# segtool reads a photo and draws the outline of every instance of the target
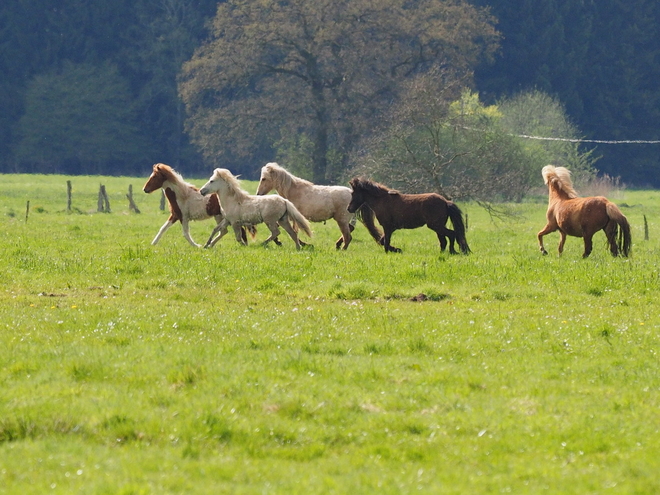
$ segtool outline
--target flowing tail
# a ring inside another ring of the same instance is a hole
[[[447,205],[449,214],[454,230],[455,236],[461,251],[463,254],[467,254],[471,252],[466,240],[465,227],[460,208],[454,203],[448,200]]]
[[[375,213],[368,205],[364,204],[356,211],[356,216],[363,224],[368,230],[373,239],[380,245],[383,245],[384,241],[384,237],[382,232],[376,227],[374,219],[375,219]]]
[[[312,233],[310,225],[306,218],[303,216],[289,200],[285,200],[286,204],[287,213],[294,224],[294,228],[301,228],[305,232],[308,237],[312,238]]]
[[[625,257],[629,256],[631,248],[631,232],[630,225],[627,219],[620,210],[614,203],[608,202],[606,207],[606,211],[610,219],[616,222],[618,226],[618,236],[617,243],[619,252]]]

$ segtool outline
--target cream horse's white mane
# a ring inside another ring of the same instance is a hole
[[[293,176],[292,174],[275,162],[270,162],[265,165],[264,168],[268,178],[274,183],[274,189],[281,191],[286,197],[293,183],[300,185],[307,185],[312,186],[314,184],[304,179]]]
[[[238,203],[240,204],[244,198],[250,194],[247,191],[243,190],[240,184],[240,180],[229,171],[228,169],[216,168],[210,180],[222,180],[227,186],[228,193],[232,196],[236,197]]]
[[[577,198],[578,195],[573,186],[570,170],[564,167],[556,167],[552,165],[547,165],[542,170],[542,176],[546,185],[550,184],[563,191],[567,194],[569,198]]]

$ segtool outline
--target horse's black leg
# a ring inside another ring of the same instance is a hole
[[[455,248],[455,236],[454,232],[444,226],[432,226],[434,227],[428,226],[436,233],[441,247],[441,251],[445,251],[447,244],[447,237],[449,240],[449,250],[450,254],[458,254]]]
[[[387,230],[386,230],[383,237],[383,243],[385,250],[386,254],[388,252],[394,252],[401,253],[402,251],[401,249],[391,246],[390,242],[393,231],[391,232]]]

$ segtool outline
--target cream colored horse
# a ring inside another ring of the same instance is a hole
[[[272,240],[276,241],[280,232],[279,225],[285,230],[296,244],[296,248],[300,250],[300,243],[296,231],[290,222],[302,229],[310,238],[312,234],[310,225],[303,215],[298,211],[292,202],[278,195],[258,196],[249,194],[241,188],[239,180],[227,169],[217,168],[207,183],[200,189],[200,193],[204,195],[215,192],[219,195],[225,216],[224,220],[216,226],[204,247],[212,247],[225,235],[227,226],[231,225],[235,232],[237,241],[242,244],[246,244],[241,235],[241,225],[255,225],[259,223],[265,223],[271,232],[271,236],[263,242],[265,244]],[[218,236],[213,238],[219,232]]]
[[[355,223],[355,214],[348,212],[347,207],[351,200],[352,189],[342,186],[334,186],[316,185],[306,180],[296,177],[276,163],[272,162],[262,167],[260,181],[256,195],[264,195],[274,189],[283,197],[289,199],[306,218],[313,222],[323,222],[329,219],[334,219],[337,223],[342,235],[336,242],[335,246],[338,250],[343,245],[343,249],[347,249],[352,239],[351,233],[354,229]],[[380,242],[382,235],[374,226],[365,224],[376,241]]]
[[[579,198],[571,181],[569,169],[547,165],[542,170],[542,175],[549,191],[549,203],[547,213],[547,224],[537,235],[540,250],[544,255],[548,254],[543,245],[543,236],[559,229],[560,237],[558,252],[562,254],[567,235],[584,238],[584,248],[583,258],[588,257],[592,250],[592,239],[594,234],[600,230],[605,232],[612,256],[620,255],[629,256],[631,245],[631,233],[629,223],[618,207],[603,196]]]

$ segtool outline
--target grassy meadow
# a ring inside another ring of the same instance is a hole
[[[283,246],[239,245],[229,235],[210,251],[190,247],[175,224],[156,247],[149,244],[168,215],[159,209],[160,195],[141,192],[145,178],[2,175],[0,193],[0,492],[10,494],[427,493],[660,493],[660,293],[660,191],[622,191],[611,195],[633,226],[633,256],[627,260],[610,257],[603,232],[596,235],[592,257],[582,260],[583,240],[569,237],[563,257],[556,256],[557,233],[546,236],[547,257],[540,256],[535,236],[545,223],[546,197],[507,206],[508,218],[493,218],[476,204],[459,204],[468,217],[470,256],[441,254],[434,233],[427,229],[395,232],[393,242],[403,254],[385,254],[359,224],[349,250],[336,252],[337,224],[314,224],[313,247],[298,252],[283,233]],[[100,183],[108,190],[112,213],[95,213]],[[203,243],[212,229],[212,221],[193,223],[192,238]],[[131,183],[141,214],[130,213],[125,195]],[[67,212],[66,179],[73,181],[72,211]],[[644,216],[648,222],[649,240],[644,240]],[[257,240],[266,238],[266,227],[260,226]],[[187,180],[201,186],[205,178]],[[426,301],[410,300],[423,293]]]

